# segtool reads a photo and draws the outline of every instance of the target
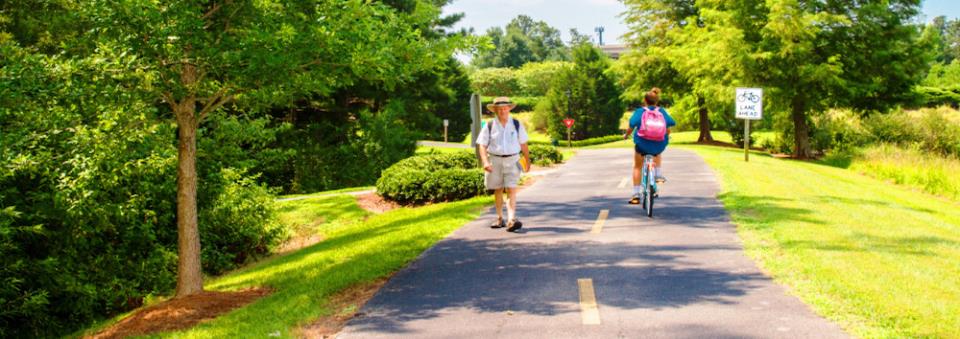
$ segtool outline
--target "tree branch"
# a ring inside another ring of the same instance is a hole
[[[208,19],[223,7],[220,3],[216,3],[210,10],[201,17],[202,20],[206,20]]]
[[[175,114],[177,114],[177,103],[174,99],[172,93],[168,92],[163,92],[162,95],[163,99],[170,105],[171,109],[174,113]]]
[[[226,95],[228,88],[223,86],[214,96],[212,96],[202,109],[199,114],[198,123],[204,119],[210,112],[214,111],[233,99],[234,95]]]

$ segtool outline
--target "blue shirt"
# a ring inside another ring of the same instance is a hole
[[[636,130],[640,127],[642,116],[644,111],[644,107],[641,107],[634,111],[629,121],[630,127],[632,132],[635,145],[635,149],[638,153],[651,154],[659,154],[664,151],[669,142],[669,132],[662,141],[654,141],[641,138],[637,135]],[[659,110],[664,116],[668,128],[676,125],[675,120],[670,116],[666,110],[661,107]],[[655,109],[655,106],[648,106],[647,109]]]

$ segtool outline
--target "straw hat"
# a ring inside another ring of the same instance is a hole
[[[511,109],[515,108],[516,104],[512,103],[508,97],[498,97],[494,99],[493,103],[486,106],[488,110],[492,112],[496,112],[496,107],[501,106],[507,106]]]

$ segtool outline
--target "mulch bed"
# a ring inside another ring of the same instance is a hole
[[[384,199],[376,193],[367,193],[357,196],[357,202],[360,207],[368,211],[379,214],[401,207],[398,204]]]
[[[247,305],[271,293],[271,289],[259,288],[233,292],[223,292],[207,291],[187,297],[171,300],[145,308],[102,331],[86,338],[122,338],[134,336],[188,329],[204,321],[210,320],[230,311]]]

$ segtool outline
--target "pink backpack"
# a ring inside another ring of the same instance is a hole
[[[641,138],[653,141],[662,141],[665,139],[667,126],[664,116],[656,106],[652,111],[645,106],[641,118],[641,124],[637,131],[637,135]]]

